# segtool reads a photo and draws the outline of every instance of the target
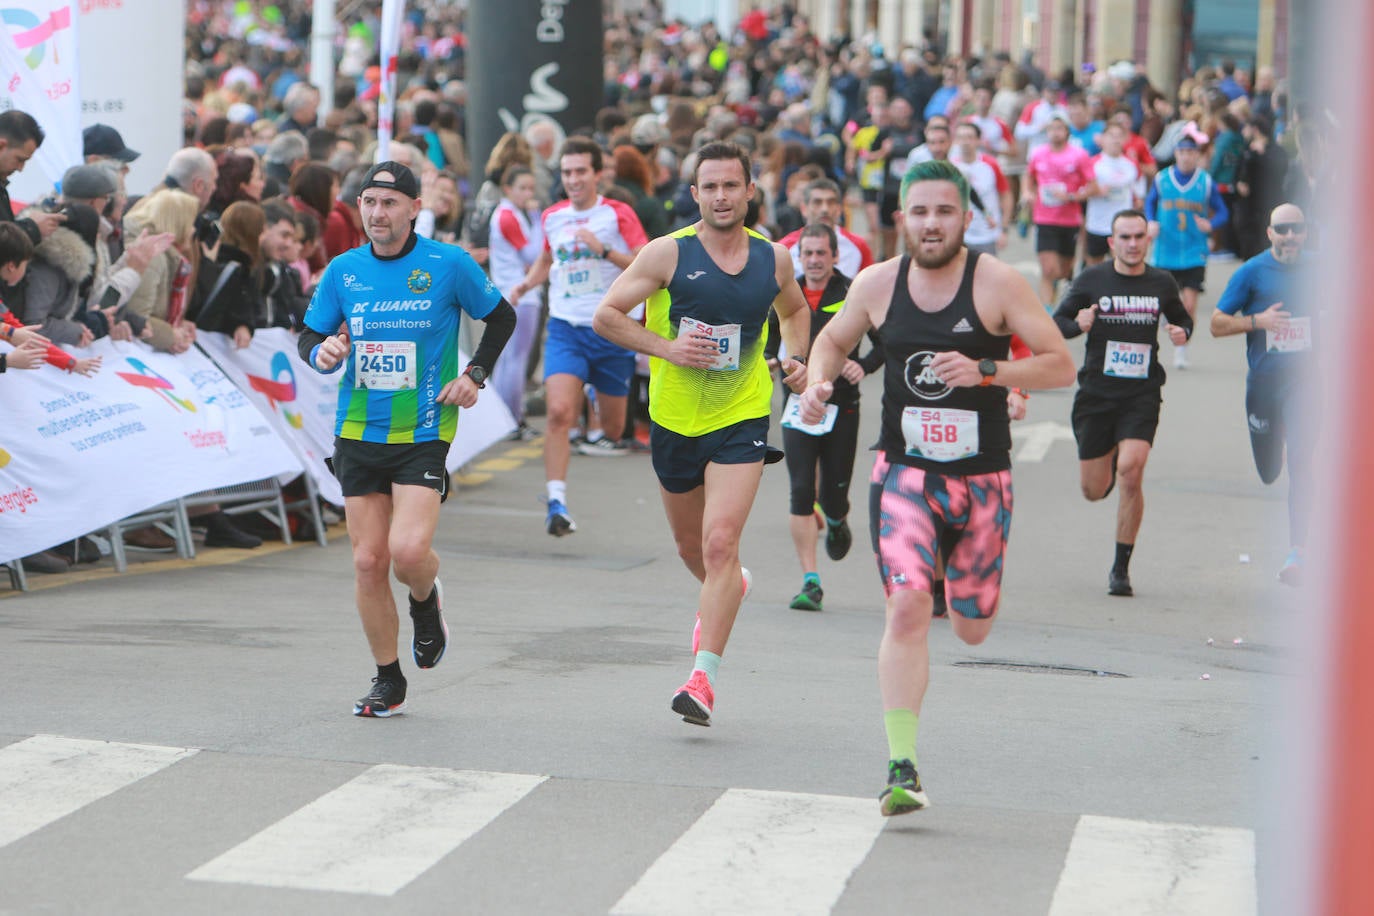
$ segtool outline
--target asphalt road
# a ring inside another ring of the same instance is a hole
[[[788,610],[801,579],[788,536],[785,470],[768,469],[742,548],[756,579],[721,668],[712,728],[686,726],[667,706],[688,671],[696,586],[675,556],[647,457],[575,458],[569,481],[577,534],[557,541],[544,534],[539,443],[505,443],[474,464],[443,512],[438,537],[452,639],[442,666],[410,676],[409,714],[382,722],[349,715],[373,672],[353,607],[347,537],[272,551],[205,551],[197,561],[145,560],[121,577],[105,570],[36,581],[30,594],[0,593],[5,714],[0,721],[0,913],[645,913],[1236,914],[1256,912],[1255,804],[1278,739],[1264,727],[1298,663],[1284,647],[1285,615],[1299,596],[1274,580],[1285,550],[1284,483],[1262,488],[1251,465],[1242,407],[1244,361],[1240,342],[1206,335],[1207,312],[1234,265],[1213,265],[1189,372],[1170,372],[1159,436],[1146,476],[1147,512],[1132,567],[1136,598],[1107,597],[1116,501],[1089,505],[1079,494],[1075,453],[1066,433],[1071,391],[1036,394],[1016,443],[1043,458],[1017,460],[1015,518],[999,624],[983,647],[966,647],[937,621],[919,747],[930,810],[886,821],[877,812],[887,759],[875,673],[883,599],[867,543],[866,454],[855,471],[855,550],[840,564],[821,558],[825,612]],[[879,387],[866,382],[863,442],[874,441]],[[1007,259],[1029,266],[1030,250],[1018,240]]]

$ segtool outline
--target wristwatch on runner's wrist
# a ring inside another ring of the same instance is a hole
[[[471,380],[479,389],[483,389],[489,374],[483,367],[474,363],[470,363],[464,371],[464,375],[468,376]]]
[[[979,387],[985,387],[992,384],[997,373],[997,366],[995,361],[990,358],[983,358],[978,361],[978,370],[983,377]]]

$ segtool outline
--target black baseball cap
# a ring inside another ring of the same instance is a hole
[[[91,155],[113,158],[126,163],[135,161],[142,154],[127,147],[118,131],[108,125],[95,124],[83,129],[83,156],[93,156]]]
[[[368,188],[381,188],[395,190],[413,199],[418,199],[420,195],[419,183],[410,168],[398,162],[388,160],[375,165],[365,174],[359,193],[360,197]],[[386,173],[390,173],[390,178],[378,177]]]

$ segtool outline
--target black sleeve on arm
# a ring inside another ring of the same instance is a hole
[[[1194,330],[1194,319],[1188,313],[1175,286],[1163,299],[1162,310],[1169,323],[1184,328],[1190,340]]]
[[[1075,281],[1063,298],[1053,315],[1053,319],[1064,337],[1070,339],[1077,337],[1083,333],[1076,320],[1077,314],[1086,306],[1090,304],[1090,297],[1086,296]]]
[[[515,310],[503,297],[496,307],[483,319],[485,329],[470,362],[479,366],[490,374],[498,357],[516,328],[517,318]]]
[[[316,347],[326,340],[329,335],[325,335],[318,332],[306,325],[302,324],[298,339],[298,353],[307,364],[314,368],[314,364],[311,360],[311,353]]]
[[[866,375],[871,374],[884,365],[885,361],[885,355],[881,343],[881,339],[876,329],[870,327],[867,333],[871,346],[868,353],[856,360],[862,367]]]
[[[780,321],[775,310],[770,308],[768,316],[768,336],[764,348],[764,360],[776,360],[780,351],[781,337]]]

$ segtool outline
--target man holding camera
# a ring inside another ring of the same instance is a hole
[[[7,188],[10,176],[21,171],[43,142],[45,134],[32,116],[15,108],[0,114],[0,221],[13,222],[26,232],[35,246],[46,238],[65,220],[60,213],[37,212],[16,221]]]

